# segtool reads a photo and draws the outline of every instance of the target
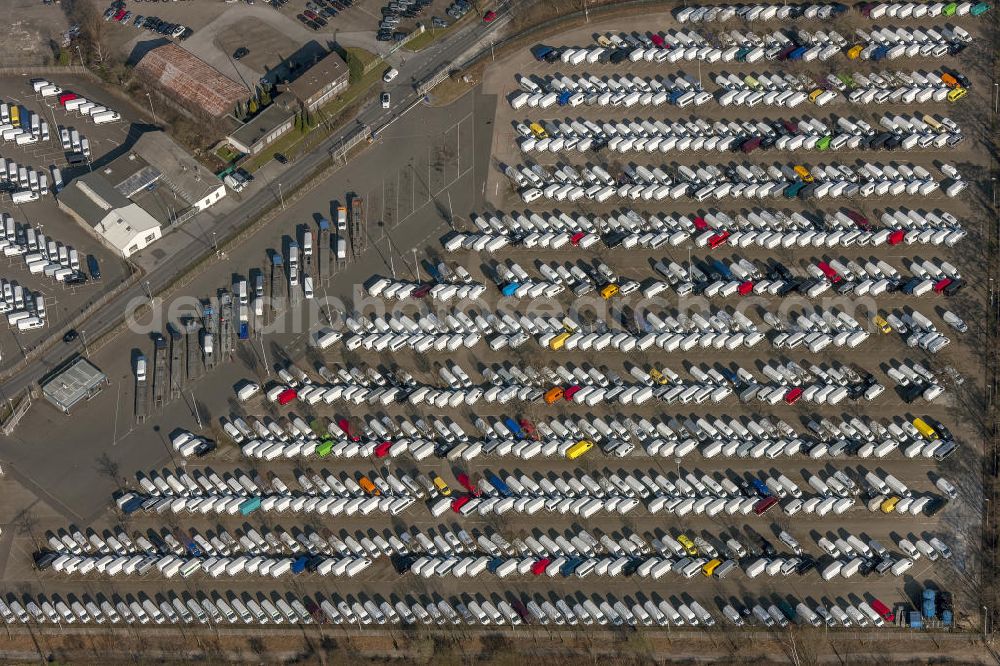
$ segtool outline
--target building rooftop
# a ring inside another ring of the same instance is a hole
[[[154,82],[175,98],[179,103],[205,112],[212,116],[217,117],[230,113],[238,102],[248,99],[250,92],[247,87],[227,77],[174,42],[153,49],[144,55],[134,69],[137,74]]]
[[[75,405],[81,401],[90,398],[98,392],[102,386],[108,383],[108,379],[105,374],[83,357],[77,356],[66,364],[44,379],[42,387],[43,394],[48,400],[62,411],[67,412]]]
[[[283,86],[299,100],[306,101],[321,91],[332,82],[348,73],[347,66],[337,53],[331,52],[310,66],[298,78]]]
[[[243,126],[230,133],[231,137],[246,146],[250,146],[295,115],[294,111],[285,106],[289,100],[280,93],[274,98],[272,103]]]
[[[212,173],[202,166],[164,131],[144,132],[136,142],[133,149],[143,160],[162,173],[162,179],[168,187],[190,206],[222,186],[221,181]]]
[[[58,202],[69,208],[80,218],[91,227],[95,227],[113,210],[128,207],[132,203],[109,182],[107,178],[100,172],[92,172],[79,177],[71,181],[58,195]]]

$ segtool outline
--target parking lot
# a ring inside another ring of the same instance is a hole
[[[700,107],[510,107],[521,76],[541,83],[568,72],[564,64],[537,62],[527,50],[487,70],[481,94],[467,96],[443,118],[423,109],[388,129],[359,166],[289,207],[287,227],[268,229],[186,290],[202,299],[279,255],[287,266],[300,224],[335,216],[334,203],[361,196],[367,215],[365,252],[331,275],[328,295],[344,299],[324,316],[300,317],[297,330],[267,331],[188,389],[143,424],[115,424],[115,454],[132,501],[125,531],[135,544],[108,540],[121,520],[105,516],[76,526],[87,544],[49,542],[48,548],[71,554],[73,572],[45,569],[27,590],[110,596],[98,567],[113,567],[117,594],[166,592],[243,597],[292,588],[304,606],[279,622],[304,622],[309,614],[337,623],[451,622],[449,610],[416,612],[440,596],[462,624],[806,624],[851,625],[906,625],[930,588],[939,604],[923,624],[937,629],[947,610],[961,628],[980,621],[975,594],[980,568],[982,434],[972,427],[984,376],[978,356],[987,295],[974,242],[986,237],[980,210],[991,194],[979,179],[989,156],[974,138],[987,111],[989,82],[978,69],[967,72],[973,84],[962,100],[877,106],[845,102],[787,108],[720,106],[715,78],[723,69],[743,75],[785,69],[773,61],[678,66],[713,95]],[[954,147],[872,150],[710,152],[703,147],[653,153],[628,149],[525,151],[523,125],[564,132],[558,123],[815,120],[831,128],[842,118],[878,126],[885,114],[951,116],[966,139]],[[807,199],[795,193],[833,177],[813,166],[895,165],[895,178],[940,184],[924,194],[891,191],[884,171],[867,195]],[[678,29],[674,17],[664,14],[569,32],[549,41],[555,47],[594,45],[593,32]],[[145,551],[165,568],[165,556],[205,563],[192,577],[164,580],[150,559],[144,577],[117,561]],[[570,74],[660,76],[672,66],[627,62],[579,65]],[[554,195],[597,166],[609,175],[613,197]],[[111,373],[120,386],[94,402],[106,415],[135,389],[119,348]],[[754,190],[781,181],[766,200],[733,198],[737,166],[756,167]],[[28,539],[18,538],[4,578],[29,582]],[[852,71],[935,68],[936,60],[888,63],[852,60]],[[187,457],[186,430],[219,440],[205,458]],[[920,287],[932,270],[964,284],[959,294]],[[424,300],[386,297],[391,281],[427,291]],[[699,179],[670,201],[655,192],[685,180],[685,166]],[[344,336],[325,350],[309,345],[323,326]],[[233,391],[241,380],[261,383],[265,391],[239,402]],[[788,63],[795,73],[826,77],[830,64]],[[895,274],[913,293],[872,289]],[[520,182],[505,167],[525,167],[543,182]],[[726,181],[726,192],[698,201],[690,195]],[[902,224],[905,242],[870,239]],[[201,607],[227,623],[231,602]],[[968,322],[966,333],[945,322],[946,309]],[[970,184],[961,197],[944,193],[958,179]],[[955,17],[980,40],[977,19]],[[148,349],[148,337],[133,335],[126,346]],[[726,577],[710,575],[728,559],[735,564]],[[795,282],[797,294],[777,296],[782,284]],[[278,405],[278,394],[296,387],[290,403]],[[944,426],[921,433],[914,419]],[[781,21],[752,26],[760,34],[777,28]],[[940,169],[945,162],[957,166],[959,179]],[[920,214],[901,221],[890,213],[902,210]],[[447,300],[463,287],[470,300]],[[963,71],[962,53],[947,64]],[[785,223],[799,213],[809,225]],[[299,555],[305,572],[290,574]],[[933,19],[895,21],[924,26]],[[803,19],[796,29],[822,27]]]
[[[2,152],[6,169],[23,167],[47,179],[47,188],[39,188],[39,200],[19,204],[12,201],[11,194],[22,187],[7,180],[0,207],[21,230],[20,237],[29,226],[58,245],[76,250],[81,267],[86,271],[86,256],[94,255],[101,270],[102,281],[67,285],[44,274],[30,274],[23,255],[4,256],[6,279],[44,297],[47,325],[40,329],[17,332],[15,326],[5,328],[0,338],[0,344],[5,364],[17,362],[43,339],[55,333],[62,334],[65,323],[115,285],[131,272],[126,265],[58,207],[52,192],[57,169],[63,182],[94,168],[98,168],[127,148],[139,131],[124,105],[82,77],[59,77],[50,82],[58,87],[105,104],[123,115],[118,122],[97,125],[88,117],[65,109],[54,95],[44,97],[34,91],[28,77],[8,77],[0,82],[3,102],[10,106],[17,106],[24,115],[32,114],[46,124],[48,140],[39,132],[40,141],[18,146],[13,140],[4,142]],[[90,160],[72,166],[68,160],[71,154],[83,154],[85,141]],[[65,148],[61,136],[64,131],[77,140]]]

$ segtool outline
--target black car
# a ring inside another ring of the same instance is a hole
[[[78,336],[78,332],[74,329],[71,329],[65,333],[62,340],[66,343],[70,343],[76,340]]]
[[[278,163],[283,165],[288,163],[288,158],[281,153],[274,153],[273,157]]]
[[[234,60],[239,60],[249,54],[249,50],[244,47],[240,47],[234,52],[233,57]]]

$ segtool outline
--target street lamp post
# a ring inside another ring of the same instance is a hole
[[[86,338],[86,334],[85,330],[81,330],[81,336],[84,349],[86,357],[90,355],[89,354]]]
[[[153,117],[154,124],[158,124],[154,108],[153,107],[150,93],[146,92],[147,99],[150,107],[151,113]]]
[[[80,48],[79,44],[77,44],[76,47],[80,60],[81,67],[82,65],[83,67],[84,63],[84,62],[81,49]]]
[[[285,204],[283,198],[282,187],[282,183],[278,182],[279,199],[281,203],[282,209],[285,209]]]

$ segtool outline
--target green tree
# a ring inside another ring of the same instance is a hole
[[[260,104],[263,106],[267,106],[271,104],[272,100],[270,93],[266,86],[261,90],[259,96]]]
[[[69,51],[63,48],[61,48],[58,53],[57,59],[57,63],[62,66],[65,66],[70,64],[71,57]]]
[[[359,81],[364,76],[364,65],[358,57],[353,52],[347,51],[347,63],[349,71],[349,83],[353,84]]]
[[[258,109],[258,105],[256,99],[251,99],[247,106],[248,115],[252,116],[256,113]]]

